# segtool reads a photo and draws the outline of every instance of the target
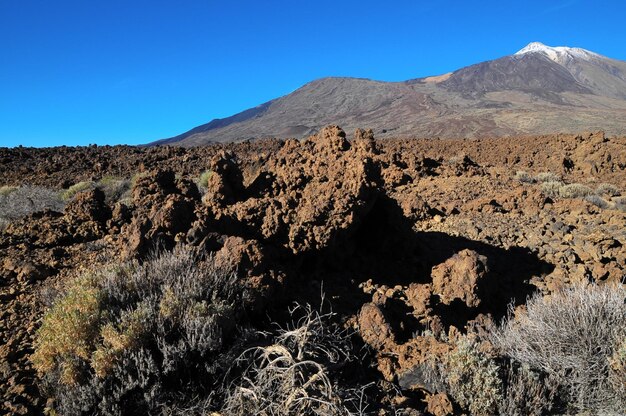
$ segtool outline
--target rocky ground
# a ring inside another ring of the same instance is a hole
[[[520,305],[536,289],[548,294],[561,286],[580,280],[623,281],[626,275],[626,212],[618,194],[604,195],[603,209],[583,198],[564,198],[547,195],[539,182],[520,181],[515,172],[552,172],[568,183],[581,183],[593,188],[605,182],[626,193],[626,138],[605,137],[603,133],[457,141],[429,140],[375,140],[369,131],[357,130],[349,140],[339,127],[328,127],[306,141],[274,140],[186,149],[170,147],[103,147],[36,149],[0,149],[0,186],[31,184],[61,189],[83,180],[96,180],[104,176],[136,177],[130,203],[107,204],[98,189],[77,194],[62,213],[47,211],[11,223],[0,234],[0,413],[39,414],[47,404],[30,360],[34,335],[51,294],[66,279],[115,259],[143,258],[157,244],[168,249],[180,244],[198,247],[238,266],[239,275],[253,294],[247,308],[259,312],[295,300],[314,300],[322,290],[346,324],[352,326],[372,352],[373,377],[396,386],[382,399],[389,406],[413,408],[439,415],[450,414],[453,405],[445,394],[424,394],[413,375],[426,356],[446,353],[450,347],[439,336],[477,331],[504,316],[510,301]],[[200,192],[193,181],[208,168],[207,192]]]

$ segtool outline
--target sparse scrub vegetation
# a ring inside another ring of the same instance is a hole
[[[443,386],[449,395],[460,405],[474,415],[490,415],[495,414],[498,404],[502,396],[502,382],[500,376],[500,367],[494,358],[480,349],[480,344],[476,339],[464,336],[456,344],[456,348],[448,354],[443,356],[441,361],[433,361],[428,364],[430,368],[426,376],[431,384]]]
[[[559,397],[574,411],[618,411],[623,408],[626,399],[623,389],[616,388],[615,373],[611,369],[611,364],[621,360],[615,358],[615,352],[621,350],[626,332],[626,290],[621,284],[611,285],[579,284],[555,293],[548,298],[536,295],[528,300],[525,312],[515,316],[511,315],[493,335],[494,344],[507,356],[524,365],[546,374],[559,384]]]
[[[536,181],[541,184],[541,191],[547,196],[554,198],[581,198],[602,209],[614,208],[620,210],[626,210],[624,202],[620,198],[616,198],[620,195],[618,188],[613,185],[604,183],[599,185],[595,191],[588,186],[579,183],[565,184],[561,181],[559,177],[549,172],[541,173],[536,176]]]
[[[614,185],[606,183],[601,183],[596,189],[596,193],[599,195],[605,195],[611,197],[617,197],[621,195],[621,193],[618,188]]]
[[[160,411],[182,399],[189,401],[196,395],[203,393],[215,382],[215,374],[224,372],[235,356],[228,358],[229,349],[225,347],[235,330],[238,313],[235,307],[240,292],[233,272],[217,268],[211,258],[203,260],[184,249],[154,257],[142,264],[127,263],[85,276],[74,281],[45,315],[37,336],[33,361],[52,394],[56,397],[58,410],[63,414],[97,413],[102,414],[119,414],[121,409],[127,412],[150,413]]]
[[[67,201],[71,200],[77,193],[91,189],[93,189],[95,186],[94,182],[90,181],[81,181],[71,186],[67,189],[61,192],[60,196],[62,200]]]
[[[595,192],[591,188],[585,185],[577,183],[569,184],[564,185],[559,188],[559,196],[563,198],[583,198],[587,196],[591,195]]]
[[[562,182],[550,181],[546,181],[548,182],[543,182],[541,185],[541,189],[543,193],[550,197],[558,197],[559,195],[559,191],[563,184]]]
[[[95,186],[99,188],[104,192],[107,203],[112,204],[123,199],[130,197],[131,180],[127,179],[119,178],[111,176],[105,176],[98,181]]]
[[[542,183],[549,182],[561,182],[561,177],[558,175],[551,172],[541,172],[537,174],[535,178],[536,182]]]
[[[529,174],[525,171],[517,171],[514,177],[520,182],[525,183],[534,183],[535,179]]]
[[[605,200],[601,197],[597,195],[587,195],[584,199],[592,204],[596,205],[597,206],[602,209],[604,209],[609,208],[610,204]]]
[[[47,390],[56,400],[56,410],[63,414],[208,414],[217,408],[223,415],[291,415],[295,414],[350,415],[355,392],[337,387],[336,378],[344,366],[353,359],[351,333],[332,321],[334,314],[296,305],[288,314],[296,319],[293,324],[270,331],[238,330],[242,289],[232,271],[216,268],[212,258],[201,259],[186,249],[151,257],[142,265],[130,262],[87,274],[74,280],[52,304],[37,333],[33,363],[43,378]]]
[[[148,172],[146,171],[141,171],[143,172],[138,172],[131,176],[130,183],[131,190],[133,188],[134,188],[138,180],[148,175]]]
[[[2,229],[12,221],[46,209],[50,209],[56,211],[62,211],[65,204],[59,197],[58,193],[52,190],[46,188],[30,186],[24,186],[22,187],[7,187],[4,193],[0,194],[0,229]]]

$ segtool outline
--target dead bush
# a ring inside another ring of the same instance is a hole
[[[246,350],[237,360],[239,376],[226,388],[227,394],[221,413],[227,415],[277,415],[347,415],[351,414],[339,389],[333,382],[333,374],[353,358],[348,332],[330,321],[332,313],[324,314],[309,307],[298,306],[291,311],[292,316],[303,312],[302,317],[292,326],[279,329],[270,345],[256,347]]]
[[[548,414],[556,408],[556,397],[558,390],[558,384],[553,378],[525,366],[509,361],[506,364],[503,374],[504,383],[503,392],[498,403],[498,414],[510,416],[540,416]]]
[[[626,289],[621,285],[607,285],[578,284],[545,298],[537,294],[527,301],[526,312],[513,316],[512,311],[509,317],[493,335],[493,342],[503,353],[529,368],[541,371],[554,378],[560,387],[559,397],[576,411],[593,410],[617,411],[624,399],[624,392],[617,391],[610,379],[610,361],[615,349],[626,335]]]
[[[13,188],[0,194],[0,229],[1,229],[9,223],[15,220],[43,210],[50,209],[56,211],[62,211],[65,205],[56,192],[50,189],[40,187],[26,186]]]

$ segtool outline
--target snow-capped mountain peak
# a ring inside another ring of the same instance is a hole
[[[569,59],[576,58],[588,60],[600,57],[598,54],[581,48],[574,48],[561,46],[557,47],[553,47],[545,45],[539,42],[533,42],[514,54],[518,56],[530,53],[542,53],[552,60],[558,63],[563,63]]]

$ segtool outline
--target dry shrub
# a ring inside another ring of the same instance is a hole
[[[60,196],[62,200],[67,201],[71,200],[77,193],[92,189],[96,186],[93,181],[82,181],[70,186],[68,189],[61,192]]]
[[[154,256],[141,265],[134,262],[117,265],[75,280],[44,315],[41,328],[37,332],[33,362],[41,375],[50,394],[56,398],[56,409],[62,414],[140,414],[159,413],[178,403],[191,403],[196,396],[205,396],[217,382],[218,375],[224,373],[241,350],[229,350],[241,312],[234,306],[241,303],[239,287],[234,272],[216,267],[212,258],[203,259],[186,250],[179,250]]]
[[[608,285],[578,284],[545,297],[536,295],[528,300],[525,313],[515,317],[511,314],[501,327],[493,333],[493,341],[503,353],[521,364],[543,372],[558,382],[560,389],[559,397],[575,410],[618,410],[624,399],[624,392],[616,391],[610,379],[610,361],[615,349],[626,335],[626,290],[623,285]]]
[[[614,185],[606,183],[601,183],[596,189],[596,193],[599,195],[606,195],[612,197],[616,197],[621,195],[621,193],[618,188]]]
[[[333,382],[333,374],[352,358],[349,334],[338,326],[329,322],[333,314],[324,314],[311,308],[298,306],[290,314],[305,313],[293,326],[279,330],[271,345],[248,349],[237,360],[242,369],[239,376],[227,388],[227,394],[222,411],[223,415],[261,415],[265,416],[298,415],[351,415],[338,388]]]
[[[512,362],[508,362],[505,368],[504,375],[504,386],[503,393],[498,404],[498,414],[510,416],[541,416],[550,413],[555,407],[556,396],[558,391],[558,383],[552,378],[531,369],[523,365],[518,365]]]
[[[50,189],[40,187],[26,186],[14,188],[0,195],[0,229],[1,229],[9,223],[15,220],[43,210],[50,209],[56,211],[62,211],[65,205],[56,192]]]
[[[517,180],[523,183],[534,183],[535,179],[529,174],[525,171],[517,171],[514,177]]]
[[[609,380],[616,394],[617,404],[622,408],[626,408],[626,336],[619,343],[615,345],[613,356],[609,359],[610,368],[609,373]]]
[[[591,195],[595,192],[592,189],[585,185],[577,183],[570,184],[564,185],[559,188],[558,195],[563,198],[583,198],[587,196]]]
[[[606,209],[611,205],[605,200],[597,195],[589,195],[584,198],[587,202],[588,202],[602,209]]]
[[[551,172],[540,172],[535,176],[535,180],[540,183],[551,182],[561,182],[561,177],[558,175]]]
[[[563,184],[562,182],[553,181],[549,181],[547,182],[543,182],[541,185],[541,191],[546,195],[550,197],[558,197],[559,195],[559,191]]]
[[[105,176],[98,181],[95,186],[103,191],[105,195],[105,199],[107,203],[112,204],[121,200],[122,199],[130,197],[130,191],[131,181],[128,179],[119,178],[112,176]]]

